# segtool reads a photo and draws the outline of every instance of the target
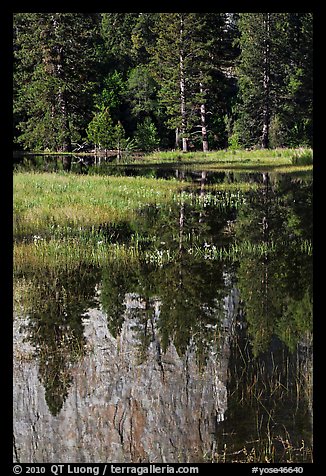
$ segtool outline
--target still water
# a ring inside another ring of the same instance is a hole
[[[171,463],[176,462],[312,462],[312,175],[267,173],[201,172],[169,169],[124,168],[111,168],[114,174],[139,173],[158,176],[187,178],[202,199],[201,208],[183,200],[168,206],[151,206],[140,210],[136,221],[108,231],[110,239],[128,244],[138,236],[146,259],[125,265],[118,262],[102,268],[81,267],[72,273],[14,275],[14,282],[17,289],[29,285],[29,303],[15,308],[14,329],[14,460],[18,462],[117,462]],[[210,191],[209,183],[258,184],[244,194]],[[221,247],[233,252],[217,254]]]

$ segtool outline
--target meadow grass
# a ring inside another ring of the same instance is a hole
[[[194,185],[176,179],[168,180],[144,177],[106,176],[88,176],[63,173],[47,173],[19,172],[14,174],[14,268],[17,273],[35,269],[67,270],[76,268],[81,264],[97,266],[105,265],[116,259],[120,262],[132,262],[143,259],[147,262],[161,266],[174,259],[173,250],[151,249],[142,252],[140,242],[132,231],[132,223],[137,219],[139,211],[151,205],[159,206],[186,203],[197,210],[213,205],[217,211],[222,211],[226,208],[238,208],[243,202],[245,193],[261,184],[244,182],[211,184],[206,187],[206,191],[203,196],[194,190]],[[207,260],[236,260],[244,254],[253,254],[258,256],[274,251],[274,244],[254,246],[248,242],[239,244],[234,242],[229,248],[212,246],[194,246],[187,251],[196,258]],[[126,228],[130,235],[124,243],[117,243],[115,229],[120,226]],[[296,244],[302,251],[311,254],[311,243],[303,243]]]
[[[264,168],[277,169],[282,167],[282,171],[292,171],[294,166],[298,171],[302,165],[304,170],[312,168],[312,149],[308,148],[277,148],[275,149],[237,150],[222,150],[206,152],[190,152],[184,153],[181,151],[153,152],[141,158],[141,163],[152,164],[160,164],[165,165],[169,164],[190,165],[196,168],[202,168],[204,164],[206,168],[211,170],[218,169],[226,169],[231,170],[235,169],[250,170],[257,170],[257,168]],[[304,156],[306,160],[299,159]],[[311,160],[307,160],[309,156]]]
[[[212,204],[212,201],[222,203],[237,200],[238,195],[258,187],[255,183],[246,183],[214,184],[206,186],[207,192],[203,198],[194,192],[193,185],[186,182],[173,179],[168,180],[144,177],[88,176],[60,173],[61,174],[47,173],[19,172],[14,175],[14,238],[19,239],[37,237],[52,237],[59,234],[68,235],[72,229],[80,235],[83,230],[89,234],[97,228],[104,224],[115,224],[123,222],[130,222],[136,215],[138,210],[146,206],[158,204],[162,205],[182,200],[192,204]]]
[[[134,263],[139,261],[140,253],[139,249],[137,245],[129,246],[117,243],[107,244],[100,241],[96,245],[91,241],[84,241],[74,238],[64,238],[60,240],[56,239],[51,239],[47,241],[41,240],[37,243],[15,243],[13,256],[15,272],[23,275],[26,271],[38,269],[46,270],[50,272],[67,271],[71,271],[78,268],[82,265],[94,266],[99,267],[108,265],[117,260],[121,263]]]
[[[134,216],[137,209],[146,205],[168,202],[185,184],[176,180],[169,181],[139,177],[125,177],[83,176],[70,174],[36,173],[16,173],[14,177],[14,237],[32,234],[52,233],[53,228],[59,225],[63,227],[86,227],[90,228],[105,223],[116,223],[120,221],[128,221]]]
[[[50,173],[19,172],[14,175],[14,264],[16,273],[36,269],[68,270],[77,268],[80,264],[103,266],[116,258],[121,262],[140,259],[139,241],[132,234],[130,243],[114,243],[114,226],[129,226],[136,219],[138,211],[150,205],[162,206],[173,203],[187,203],[193,207],[200,208],[212,205],[218,209],[231,206],[235,207],[242,202],[243,193],[258,185],[249,183],[214,184],[209,186],[206,194],[202,196],[189,187],[188,183],[173,179],[169,180],[140,177],[125,177],[85,176],[63,173],[58,174]],[[148,262],[162,264],[174,254],[166,249],[161,257],[161,250],[151,250],[141,256]],[[107,226],[112,226],[112,230],[108,230]]]
[[[139,247],[137,241],[129,244],[121,243],[111,243],[110,236],[105,236],[101,226],[130,224],[137,214],[138,210],[149,205],[169,203],[177,199],[179,192],[186,184],[176,180],[162,180],[139,177],[126,177],[84,176],[62,173],[58,174],[48,173],[15,173],[14,180],[14,270],[19,274],[37,269],[46,269],[55,272],[59,270],[72,270],[83,264],[97,266],[107,265],[112,260],[129,263],[139,259]]]

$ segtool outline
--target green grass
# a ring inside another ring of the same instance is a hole
[[[14,177],[14,236],[21,237],[31,234],[38,235],[53,234],[53,229],[59,226],[66,228],[68,227],[90,229],[105,223],[114,223],[130,220],[138,209],[146,205],[157,203],[165,203],[172,200],[174,196],[185,184],[174,180],[169,181],[139,177],[123,177],[83,176],[71,174],[35,173],[16,173]]]
[[[312,165],[313,163],[313,154],[312,149],[300,149],[296,150],[291,159],[293,165],[298,166],[303,166]]]
[[[158,152],[152,153],[145,156],[141,159],[141,163],[169,165],[173,164],[186,165],[200,168],[204,165],[211,170],[218,169],[234,169],[253,170],[259,168],[266,168],[277,169],[282,167],[284,171],[288,169],[292,171],[292,166],[300,166],[312,166],[312,161],[303,163],[293,161],[293,157],[304,155],[312,157],[312,149],[307,148],[289,149],[277,148],[279,149],[235,150],[225,150],[213,151],[205,153],[201,152],[192,152],[184,153],[180,151]]]
[[[129,246],[122,243],[110,243],[110,237],[104,237],[100,226],[115,225],[128,225],[136,216],[138,210],[151,204],[162,204],[176,200],[185,183],[174,180],[169,181],[138,177],[122,177],[88,176],[60,173],[16,173],[14,177],[14,268],[18,274],[38,269],[59,270],[73,270],[81,264],[100,266],[105,265],[116,259],[120,262],[133,262],[139,258],[138,242],[134,242]]]
[[[38,269],[67,270],[75,269],[81,264],[100,266],[107,264],[116,259],[120,262],[135,262],[142,259],[149,263],[162,266],[175,258],[173,250],[165,249],[150,249],[143,252],[141,243],[132,231],[132,223],[137,220],[138,212],[150,205],[165,205],[175,203],[186,203],[199,211],[207,206],[215,206],[217,213],[229,207],[238,208],[243,202],[245,193],[260,186],[256,183],[227,183],[207,185],[205,195],[195,193],[192,184],[174,179],[167,180],[144,177],[106,176],[88,176],[63,173],[47,173],[19,172],[14,174],[14,261],[15,271],[22,274],[26,271]],[[227,248],[211,246],[207,247],[194,246],[187,251],[196,258],[207,260],[236,260],[244,254],[260,255],[274,250],[274,244],[270,244],[267,250],[263,245],[255,246],[248,242],[233,245]],[[129,233],[130,243],[116,243],[115,235],[121,228]],[[311,255],[311,243],[296,244],[303,251]],[[102,226],[107,227],[102,232]]]
[[[14,237],[18,239],[38,237],[44,238],[49,237],[71,235],[72,230],[79,235],[94,233],[103,224],[113,224],[132,221],[139,209],[154,204],[164,204],[183,200],[193,205],[222,204],[231,201],[235,203],[243,192],[257,188],[258,184],[252,183],[217,184],[207,186],[207,192],[203,198],[197,194],[189,192],[179,193],[185,189],[189,189],[189,183],[176,180],[167,180],[143,177],[89,176],[70,174],[19,172],[14,175]]]
[[[133,238],[129,246],[121,243],[112,243],[115,227],[124,226],[128,228],[130,223],[136,218],[139,210],[150,205],[157,204],[162,205],[174,202],[183,202],[200,209],[212,205],[219,209],[232,206],[236,207],[243,201],[243,193],[252,188],[257,188],[257,184],[240,183],[234,184],[216,184],[208,186],[207,194],[202,196],[189,189],[189,184],[175,179],[167,180],[142,177],[127,177],[85,176],[63,173],[49,173],[19,172],[14,175],[14,257],[15,269],[18,273],[30,269],[74,269],[81,263],[97,266],[101,266],[116,258],[121,262],[140,258],[139,243]],[[164,262],[172,256],[169,250],[164,250],[163,255],[154,251],[141,256],[148,262]],[[106,236],[101,227],[113,226]]]
[[[14,265],[15,271],[18,275],[30,271],[32,272],[37,269],[46,270],[50,272],[69,271],[76,269],[82,264],[92,266],[105,266],[116,260],[122,263],[134,263],[139,261],[140,254],[138,246],[128,246],[124,244],[105,244],[100,241],[95,245],[92,241],[83,241],[73,238],[65,238],[61,239],[40,240],[36,243],[18,243],[14,244]]]

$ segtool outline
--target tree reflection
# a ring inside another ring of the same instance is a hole
[[[291,178],[287,176],[277,177],[264,174],[260,178],[260,188],[247,194],[247,200],[239,209],[234,230],[239,247],[244,240],[264,247],[261,254],[249,252],[242,254],[236,274],[243,308],[243,322],[233,337],[229,362],[228,409],[225,421],[218,431],[219,453],[223,447],[225,461],[312,462],[312,443],[311,439],[312,425],[312,257],[299,245],[304,240],[311,240],[312,230],[312,183]]]
[[[302,193],[298,183],[291,187],[289,183],[285,187],[283,182],[272,183],[269,179],[263,183],[263,187],[256,192],[251,192],[246,203],[242,206],[238,214],[235,230],[237,241],[248,240],[253,243],[264,244],[264,252],[259,256],[250,253],[244,254],[239,263],[238,276],[238,284],[244,305],[248,330],[255,356],[267,348],[273,335],[285,339],[290,348],[294,349],[300,336],[305,331],[310,331],[312,324],[312,259],[300,246],[300,238],[310,239],[309,230],[311,230],[311,202],[309,198],[311,191],[311,186],[304,184],[306,200],[302,200],[299,207],[293,196],[299,197]]]
[[[108,326],[114,336],[118,335],[124,321],[127,308],[125,298],[128,293],[137,295],[138,302],[128,308],[135,321],[134,329],[140,345],[140,356],[145,356],[150,343],[159,341],[160,351],[165,352],[172,342],[181,357],[191,343],[195,347],[199,363],[204,363],[212,346],[217,349],[221,321],[224,316],[223,299],[230,290],[224,279],[225,267],[221,262],[203,262],[189,252],[195,243],[203,245],[212,242],[226,240],[223,230],[233,210],[226,209],[217,215],[213,206],[201,207],[191,205],[185,202],[181,194],[179,203],[165,207],[153,206],[140,210],[138,220],[133,225],[134,232],[142,236],[141,246],[146,250],[168,250],[176,258],[165,264],[156,263],[150,264],[143,261],[138,265],[125,264],[124,266],[112,265],[103,271],[101,300],[108,317]],[[200,193],[204,193],[202,184]],[[202,174],[202,181],[206,178]]]
[[[111,263],[109,267],[105,267],[102,271],[101,292],[101,305],[107,316],[108,328],[111,334],[116,338],[120,332],[125,318],[125,313],[126,309],[125,298],[126,293],[131,292],[135,285],[139,271],[139,266],[135,264],[127,264],[121,265],[118,260]]]
[[[290,352],[287,346],[276,337],[272,338],[267,349],[257,357],[253,356],[248,340],[245,336],[239,333],[233,341],[229,362],[228,403],[228,409],[225,421],[217,430],[218,452],[224,451],[225,462],[246,462],[263,461],[267,463],[278,462],[312,462],[312,359],[310,338],[302,339],[295,352]]]
[[[205,188],[206,174],[202,172],[195,201],[182,193],[178,201],[165,206],[158,204],[140,209],[137,219],[117,227],[105,228],[109,237],[125,245],[138,245],[135,259],[128,261],[125,256],[112,258],[100,270],[80,267],[79,271],[55,274],[43,273],[32,277],[33,303],[27,331],[38,356],[40,379],[44,384],[47,404],[53,416],[58,414],[67,396],[73,377],[72,368],[86,353],[82,316],[88,308],[96,306],[94,295],[97,282],[101,281],[99,294],[102,307],[106,314],[109,332],[116,338],[122,335],[122,348],[126,349],[127,368],[156,359],[163,381],[171,359],[179,355],[182,380],[188,378],[195,353],[200,372],[213,362],[228,390],[226,420],[222,423],[213,415],[214,429],[209,434],[215,439],[212,453],[224,451],[227,460],[260,461],[272,462],[309,461],[312,405],[311,384],[312,350],[312,260],[310,251],[302,246],[303,241],[311,241],[311,182],[252,173],[248,178],[260,184],[233,205],[226,192],[218,194],[218,200],[197,200],[207,197]],[[237,247],[241,252],[211,255],[195,253],[196,246],[201,251],[213,246],[228,251]],[[103,365],[111,365],[111,350],[98,348],[94,358],[105,354]],[[168,250],[172,259],[152,261],[147,258]],[[225,173],[221,180],[237,182],[237,174]],[[133,360],[135,346],[138,351],[138,360]],[[117,376],[124,372],[117,364]],[[119,338],[115,346],[119,351]]]
[[[196,263],[190,255],[184,254],[176,261],[158,270],[156,278],[158,293],[162,301],[158,326],[164,351],[172,341],[179,355],[183,355],[191,342],[195,347],[199,363],[203,363],[214,342],[218,339],[221,322],[223,316],[222,299],[227,293],[227,288],[223,279],[223,268],[220,263],[208,263],[202,264]]]
[[[83,326],[81,316],[89,306],[94,304],[94,289],[97,279],[97,273],[93,270],[80,268],[79,272],[69,273],[61,273],[54,276],[46,274],[33,275],[33,300],[35,304],[29,316],[29,322],[27,326],[28,340],[35,348],[35,352],[38,357],[40,379],[45,388],[45,398],[50,412],[54,415],[58,414],[68,394],[69,388],[72,382],[72,366],[85,354],[85,338],[83,334]]]

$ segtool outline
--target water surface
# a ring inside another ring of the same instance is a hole
[[[312,262],[311,249],[312,227],[312,180],[310,176],[269,173],[198,172],[172,169],[127,168],[118,173],[139,173],[177,179],[186,178],[201,202],[181,199],[169,206],[153,206],[140,209],[136,220],[108,232],[109,239],[128,245],[137,239],[144,253],[141,261],[129,264],[117,262],[101,268],[81,266],[77,271],[52,274],[27,272],[14,275],[15,294],[19,303],[15,308],[14,331],[14,460],[20,462],[164,462],[241,461],[312,462]],[[210,190],[210,184],[241,184],[245,182],[259,185],[244,193]],[[18,295],[29,296],[22,301]]]

